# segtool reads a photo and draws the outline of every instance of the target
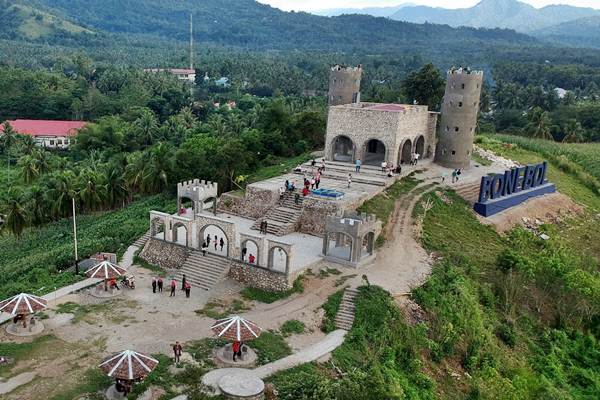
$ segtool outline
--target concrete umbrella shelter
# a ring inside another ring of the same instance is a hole
[[[116,278],[125,275],[127,272],[127,270],[119,266],[108,261],[103,261],[88,270],[85,274],[90,278],[99,278],[104,280],[105,286],[105,291],[108,291],[107,282],[109,279]]]
[[[10,298],[0,302],[0,312],[4,312],[14,316],[20,316],[23,321],[23,328],[27,328],[27,321],[25,316],[31,314],[41,311],[47,308],[47,301],[40,297],[25,293],[21,293]],[[7,332],[12,334],[23,335],[35,334],[41,332],[44,326],[40,323],[36,332],[32,332],[31,325],[28,333],[20,332],[16,329],[16,324],[13,325],[14,330],[12,332],[7,326]]]
[[[242,342],[246,342],[258,338],[263,330],[255,323],[236,315],[216,321],[211,328],[214,334],[218,337],[227,339],[233,341],[233,344],[228,344],[221,348],[216,350],[213,354],[215,361],[218,365],[229,366],[249,367],[253,366],[257,359],[256,353],[248,346],[242,346]],[[237,361],[235,358],[236,354],[240,357]]]
[[[119,397],[118,393],[124,393],[126,396],[134,382],[139,382],[148,376],[156,367],[160,362],[153,357],[131,350],[125,350],[118,353],[113,354],[104,359],[99,368],[110,377],[114,378],[117,382],[107,392],[107,397],[112,398]]]

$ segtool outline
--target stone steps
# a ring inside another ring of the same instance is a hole
[[[187,279],[191,283],[192,287],[198,287],[205,290],[209,290],[219,281],[226,276],[231,262],[227,258],[218,256],[207,252],[206,256],[203,256],[201,251],[193,250],[183,265],[178,276],[180,281],[184,273]]]
[[[387,177],[385,177],[381,173],[379,177],[367,176],[362,173],[355,173],[353,169],[351,172],[334,172],[325,170],[327,171],[321,176],[324,178],[340,181],[347,182],[348,174],[351,173],[352,175],[352,182],[372,185],[379,186],[385,186]],[[297,174],[301,174],[300,172],[296,172]]]
[[[336,328],[341,329],[348,331],[352,328],[353,323],[355,315],[355,300],[358,293],[357,289],[347,288],[344,292],[339,308],[334,321]]]
[[[149,229],[145,234],[136,240],[133,244],[133,246],[135,246],[141,249],[142,248],[143,248],[149,239],[151,234],[151,230]]]
[[[267,220],[267,233],[279,236],[283,236],[291,233],[295,231],[301,215],[302,209],[302,200],[301,198],[299,204],[294,204],[294,193],[285,193],[283,198],[280,202],[280,206],[270,209],[263,218],[256,220],[251,229],[260,231],[260,225],[263,220]]]

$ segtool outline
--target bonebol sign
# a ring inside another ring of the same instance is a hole
[[[478,201],[474,207],[475,211],[481,215],[487,217],[495,214],[522,203],[530,198],[554,192],[556,191],[555,185],[547,181],[546,176],[548,164],[547,161],[539,164],[515,168],[507,171],[503,174],[482,177],[481,182]]]

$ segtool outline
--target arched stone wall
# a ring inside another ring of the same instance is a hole
[[[198,239],[198,247],[200,248],[205,239],[205,235],[204,233],[207,227],[214,226],[220,229],[227,239],[227,249],[226,253],[227,257],[233,258],[240,257],[237,253],[237,249],[235,245],[236,241],[236,230],[235,223],[216,217],[205,214],[196,215],[195,223],[196,221],[196,235]]]
[[[356,155],[356,145],[353,140],[349,137],[345,135],[338,135],[332,139],[331,144],[331,152],[330,156],[332,160],[336,161],[349,162],[354,162]]]
[[[383,141],[379,139],[375,138],[370,138],[363,143],[362,148],[361,155],[363,164],[367,165],[371,165],[380,166],[383,161],[387,161],[388,157],[389,149],[387,144]],[[369,147],[374,145],[376,151],[374,152],[369,151]],[[381,148],[383,148],[383,152],[380,152]]]
[[[293,250],[293,246],[291,244],[270,240],[268,242],[268,261],[267,265],[269,269],[273,270],[274,252],[280,249],[286,254],[285,274],[289,275],[292,263]]]
[[[247,234],[241,233],[240,236],[240,258],[241,256],[241,252],[244,247],[248,248],[248,243],[253,243],[256,247],[257,251],[254,255],[256,258],[255,265],[262,266],[267,266],[267,257],[265,257],[264,242],[264,238]],[[244,261],[248,262],[250,251],[247,251],[246,257]]]
[[[405,139],[402,143],[399,149],[399,164],[410,164],[412,157],[411,157],[413,150],[412,145],[412,141],[409,139]]]

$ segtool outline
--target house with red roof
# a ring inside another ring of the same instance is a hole
[[[73,143],[74,137],[78,134],[79,130],[85,127],[89,123],[84,121],[29,120],[25,119],[16,119],[18,120],[7,121],[17,133],[24,135],[32,136],[38,145],[42,147],[54,149],[66,149]],[[4,130],[3,125],[0,125],[0,136]]]

